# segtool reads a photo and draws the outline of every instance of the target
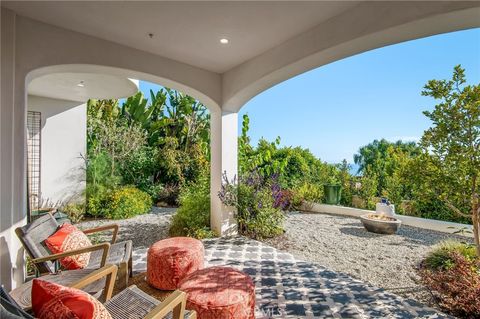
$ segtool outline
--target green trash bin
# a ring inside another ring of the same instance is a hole
[[[334,205],[338,205],[340,202],[342,190],[341,185],[327,184],[328,185],[324,185],[324,189],[325,199],[326,204]]]

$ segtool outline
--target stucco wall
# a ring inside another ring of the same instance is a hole
[[[0,217],[0,279],[7,289],[14,288],[16,283],[22,282],[24,277],[23,258],[23,251],[20,243],[13,232],[15,228],[24,224],[26,220],[26,204],[25,153],[25,118],[24,95],[24,79],[16,77],[16,35],[15,30],[16,16],[11,12],[2,9],[1,16],[1,70],[0,147]]]
[[[464,232],[462,235],[469,237],[473,237],[472,231],[473,227],[472,225],[468,225],[450,222],[402,215],[397,214],[396,217],[401,220],[403,225],[443,232],[451,234],[459,230],[463,229],[471,232]],[[374,211],[367,210],[348,207],[315,203],[308,203],[302,207],[302,211],[310,213],[323,213],[347,216],[358,217],[367,214],[373,213]]]
[[[86,103],[61,100],[29,95],[27,103],[29,111],[41,111],[41,198],[55,203],[83,197],[86,184],[86,176],[84,168],[84,161],[82,157],[86,152]]]

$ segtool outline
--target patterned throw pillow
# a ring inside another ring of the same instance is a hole
[[[45,240],[45,243],[48,248],[53,254],[65,252],[90,246],[92,245],[87,236],[81,231],[71,224],[66,223],[61,225],[56,232]],[[90,259],[90,252],[67,257],[60,259],[60,263],[64,268],[69,270],[85,268],[88,264]]]
[[[84,319],[113,319],[106,308],[96,299],[87,293],[77,289],[66,287],[53,283],[38,279],[33,279],[31,292],[32,308],[36,318],[43,319],[71,319],[75,318]]]

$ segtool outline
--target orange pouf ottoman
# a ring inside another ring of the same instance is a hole
[[[211,267],[199,270],[185,277],[178,287],[187,294],[187,309],[196,311],[199,319],[250,319],[255,317],[255,286],[251,278],[245,273],[229,267]]]
[[[204,248],[202,242],[193,238],[183,237],[175,237],[163,240],[157,242],[150,247],[147,254],[147,282],[152,286],[158,289],[165,290],[172,290],[177,289],[180,281],[186,276],[202,268],[204,263]]]

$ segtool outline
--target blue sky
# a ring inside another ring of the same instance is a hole
[[[429,79],[443,79],[450,78],[455,65],[460,64],[466,69],[468,83],[477,85],[480,81],[480,28],[434,36],[377,49],[340,60],[300,75],[277,85],[253,98],[240,111],[239,120],[246,113],[250,118],[250,135],[254,144],[262,137],[272,141],[279,135],[283,146],[301,146],[309,149],[322,160],[333,163],[340,162],[343,158],[353,163],[353,155],[360,147],[369,143],[375,139],[385,138],[389,140],[417,140],[431,124],[421,111],[431,109],[434,105],[434,100],[420,95],[423,86]],[[140,82],[140,89],[148,94],[149,89],[159,87],[150,83]]]

